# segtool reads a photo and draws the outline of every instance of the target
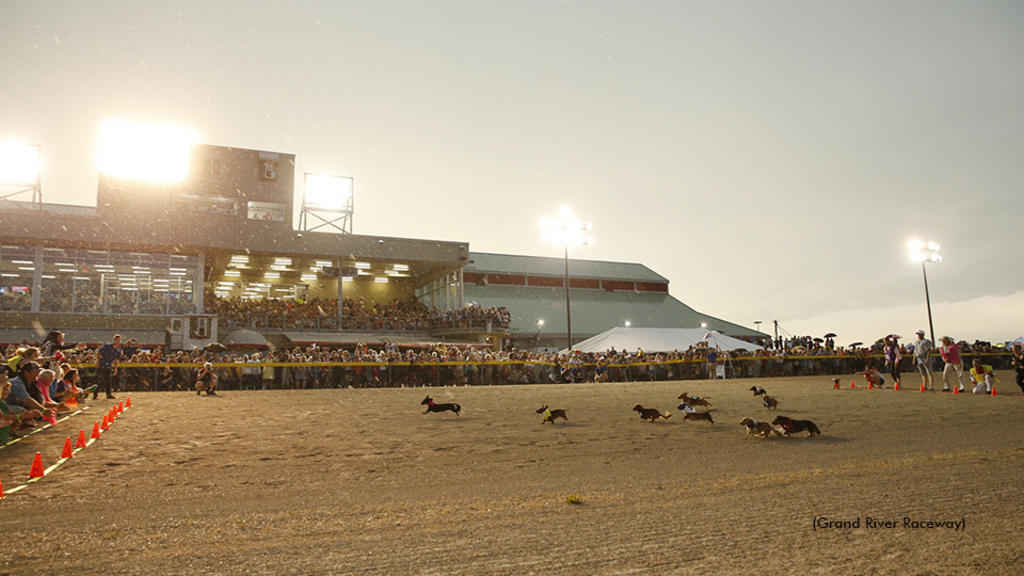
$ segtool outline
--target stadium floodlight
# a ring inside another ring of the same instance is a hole
[[[352,234],[353,201],[354,179],[350,177],[305,173],[304,178],[303,196],[299,222],[301,231],[313,231],[325,227],[332,228],[337,232]],[[311,215],[315,219],[312,223],[308,220]]]
[[[341,211],[348,207],[349,201],[353,194],[353,178],[306,173],[304,182],[305,202],[308,209]]]
[[[186,128],[176,126],[147,124],[119,121],[107,121],[101,124],[98,157],[98,165],[100,172],[112,177],[163,182],[174,182],[183,180],[188,174],[192,148],[199,140],[198,134]]]
[[[40,146],[6,142],[0,142],[0,184],[31,186],[37,186],[39,182],[40,156]]]
[[[926,302],[931,340],[934,346],[935,339],[930,302],[930,297],[927,279],[926,266],[926,262],[939,263],[943,260],[939,254],[940,245],[932,241],[925,243],[918,240],[912,240],[909,242],[910,256],[912,261],[921,263],[926,297]]]
[[[594,226],[590,223],[585,224],[573,218],[569,207],[564,207],[560,212],[560,218],[554,219],[542,218],[540,224],[543,231],[541,238],[545,243],[560,244],[564,245],[565,269],[565,281],[568,349],[571,350],[573,346],[571,324],[569,263],[568,254],[568,246],[591,245],[594,237],[584,234]]]

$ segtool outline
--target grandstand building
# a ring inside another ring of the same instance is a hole
[[[356,235],[351,233],[351,196],[338,205],[308,198],[310,175],[306,175],[299,230],[294,229],[295,167],[293,155],[210,145],[194,145],[183,180],[156,183],[129,176],[100,173],[96,207],[44,204],[39,189],[30,201],[0,195],[0,343],[37,342],[50,328],[66,331],[69,341],[99,344],[118,332],[145,345],[184,349],[219,341],[244,347],[376,344],[392,339],[409,346],[448,341],[487,346],[556,347],[565,345],[564,260],[469,252],[469,243]],[[695,327],[703,323],[730,336],[759,336],[752,330],[698,313],[668,295],[668,281],[643,265],[572,260],[570,282],[575,341],[628,322],[645,327]],[[398,301],[419,301],[431,310],[459,310],[471,302],[481,308],[508,308],[512,322],[446,319],[432,323],[391,321],[346,315],[342,301],[357,301],[366,308]],[[229,319],[216,312],[217,303],[269,300],[303,302],[308,312],[297,316],[286,309],[270,314],[234,315]]]

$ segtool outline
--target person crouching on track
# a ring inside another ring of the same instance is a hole
[[[209,395],[216,395],[215,389],[217,384],[218,378],[214,372],[212,364],[207,362],[197,375],[196,385],[197,395],[200,395],[204,390]]]

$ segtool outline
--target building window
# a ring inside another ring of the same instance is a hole
[[[247,216],[248,220],[257,220],[277,222],[283,222],[285,219],[285,204],[249,201],[248,205]]]
[[[175,209],[182,210],[211,213],[234,216],[238,214],[238,201],[232,198],[209,196],[203,196],[182,194],[175,197]]]
[[[277,162],[273,160],[261,159],[260,162],[260,178],[263,180],[277,180]]]
[[[220,177],[222,174],[222,160],[219,158],[207,158],[206,161],[206,166],[205,166],[207,175],[213,177]]]

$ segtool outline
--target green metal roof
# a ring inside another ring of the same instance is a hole
[[[716,330],[728,336],[738,337],[766,335],[739,325],[697,312],[670,295],[664,293],[573,289],[570,293],[574,340],[599,334],[630,321],[632,327],[645,328],[699,328],[703,321],[709,330]],[[544,319],[542,335],[562,334],[566,333],[565,292],[563,288],[527,287],[490,285],[483,286],[467,284],[464,288],[464,300],[485,307],[505,307],[510,311],[512,320],[511,334],[532,335],[537,333],[537,320]]]
[[[565,259],[561,257],[540,257],[470,252],[469,257],[472,262],[465,267],[466,272],[502,274],[517,274],[565,277]],[[667,279],[642,264],[582,260],[569,258],[569,275],[574,278],[584,278],[643,282],[668,283]]]

